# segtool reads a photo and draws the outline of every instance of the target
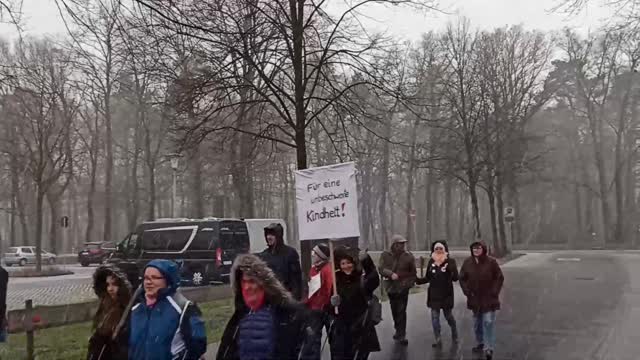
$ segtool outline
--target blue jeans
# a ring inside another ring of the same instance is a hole
[[[440,338],[441,334],[440,313],[441,309],[431,309],[431,317],[434,334],[436,338]],[[453,339],[458,339],[457,327],[455,319],[452,314],[452,309],[442,309],[443,314],[449,325],[451,329],[451,334]]]
[[[495,326],[496,314],[495,310],[490,312],[480,313],[473,313],[474,323],[474,329],[476,340],[478,344],[484,344],[484,349],[494,351],[496,341]]]

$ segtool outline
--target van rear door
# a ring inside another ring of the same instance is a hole
[[[249,252],[250,245],[249,242],[249,237],[246,225],[243,221],[220,221],[219,240],[219,245],[222,251],[221,257],[222,265],[229,266],[233,263],[237,255]]]

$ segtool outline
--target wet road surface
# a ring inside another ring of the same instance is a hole
[[[504,265],[505,285],[501,296],[502,308],[497,317],[497,342],[494,360],[640,360],[640,252],[578,251],[553,253],[532,253]],[[466,308],[465,298],[456,284],[456,306],[454,311],[458,324],[461,340],[457,348],[451,346],[448,324],[442,319],[444,345],[441,351],[434,351],[431,346],[433,338],[428,310],[426,306],[426,293],[412,295],[409,303],[408,338],[410,343],[407,347],[396,345],[392,339],[393,329],[388,302],[383,304],[384,320],[377,328],[383,350],[370,356],[374,360],[453,360],[482,359],[471,354],[471,347],[475,345],[472,329],[471,314]]]

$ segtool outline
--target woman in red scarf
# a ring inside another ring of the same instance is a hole
[[[235,295],[235,311],[225,328],[217,354],[216,360],[259,360],[298,359],[300,355],[300,350],[305,342],[308,332],[306,328],[306,320],[308,314],[304,306],[293,299],[292,295],[287,291],[264,261],[253,255],[245,254],[237,257],[231,270],[231,282]]]

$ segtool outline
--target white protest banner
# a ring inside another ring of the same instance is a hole
[[[356,171],[354,162],[295,171],[296,199],[299,233],[300,240],[359,237],[360,236],[357,194]]]

